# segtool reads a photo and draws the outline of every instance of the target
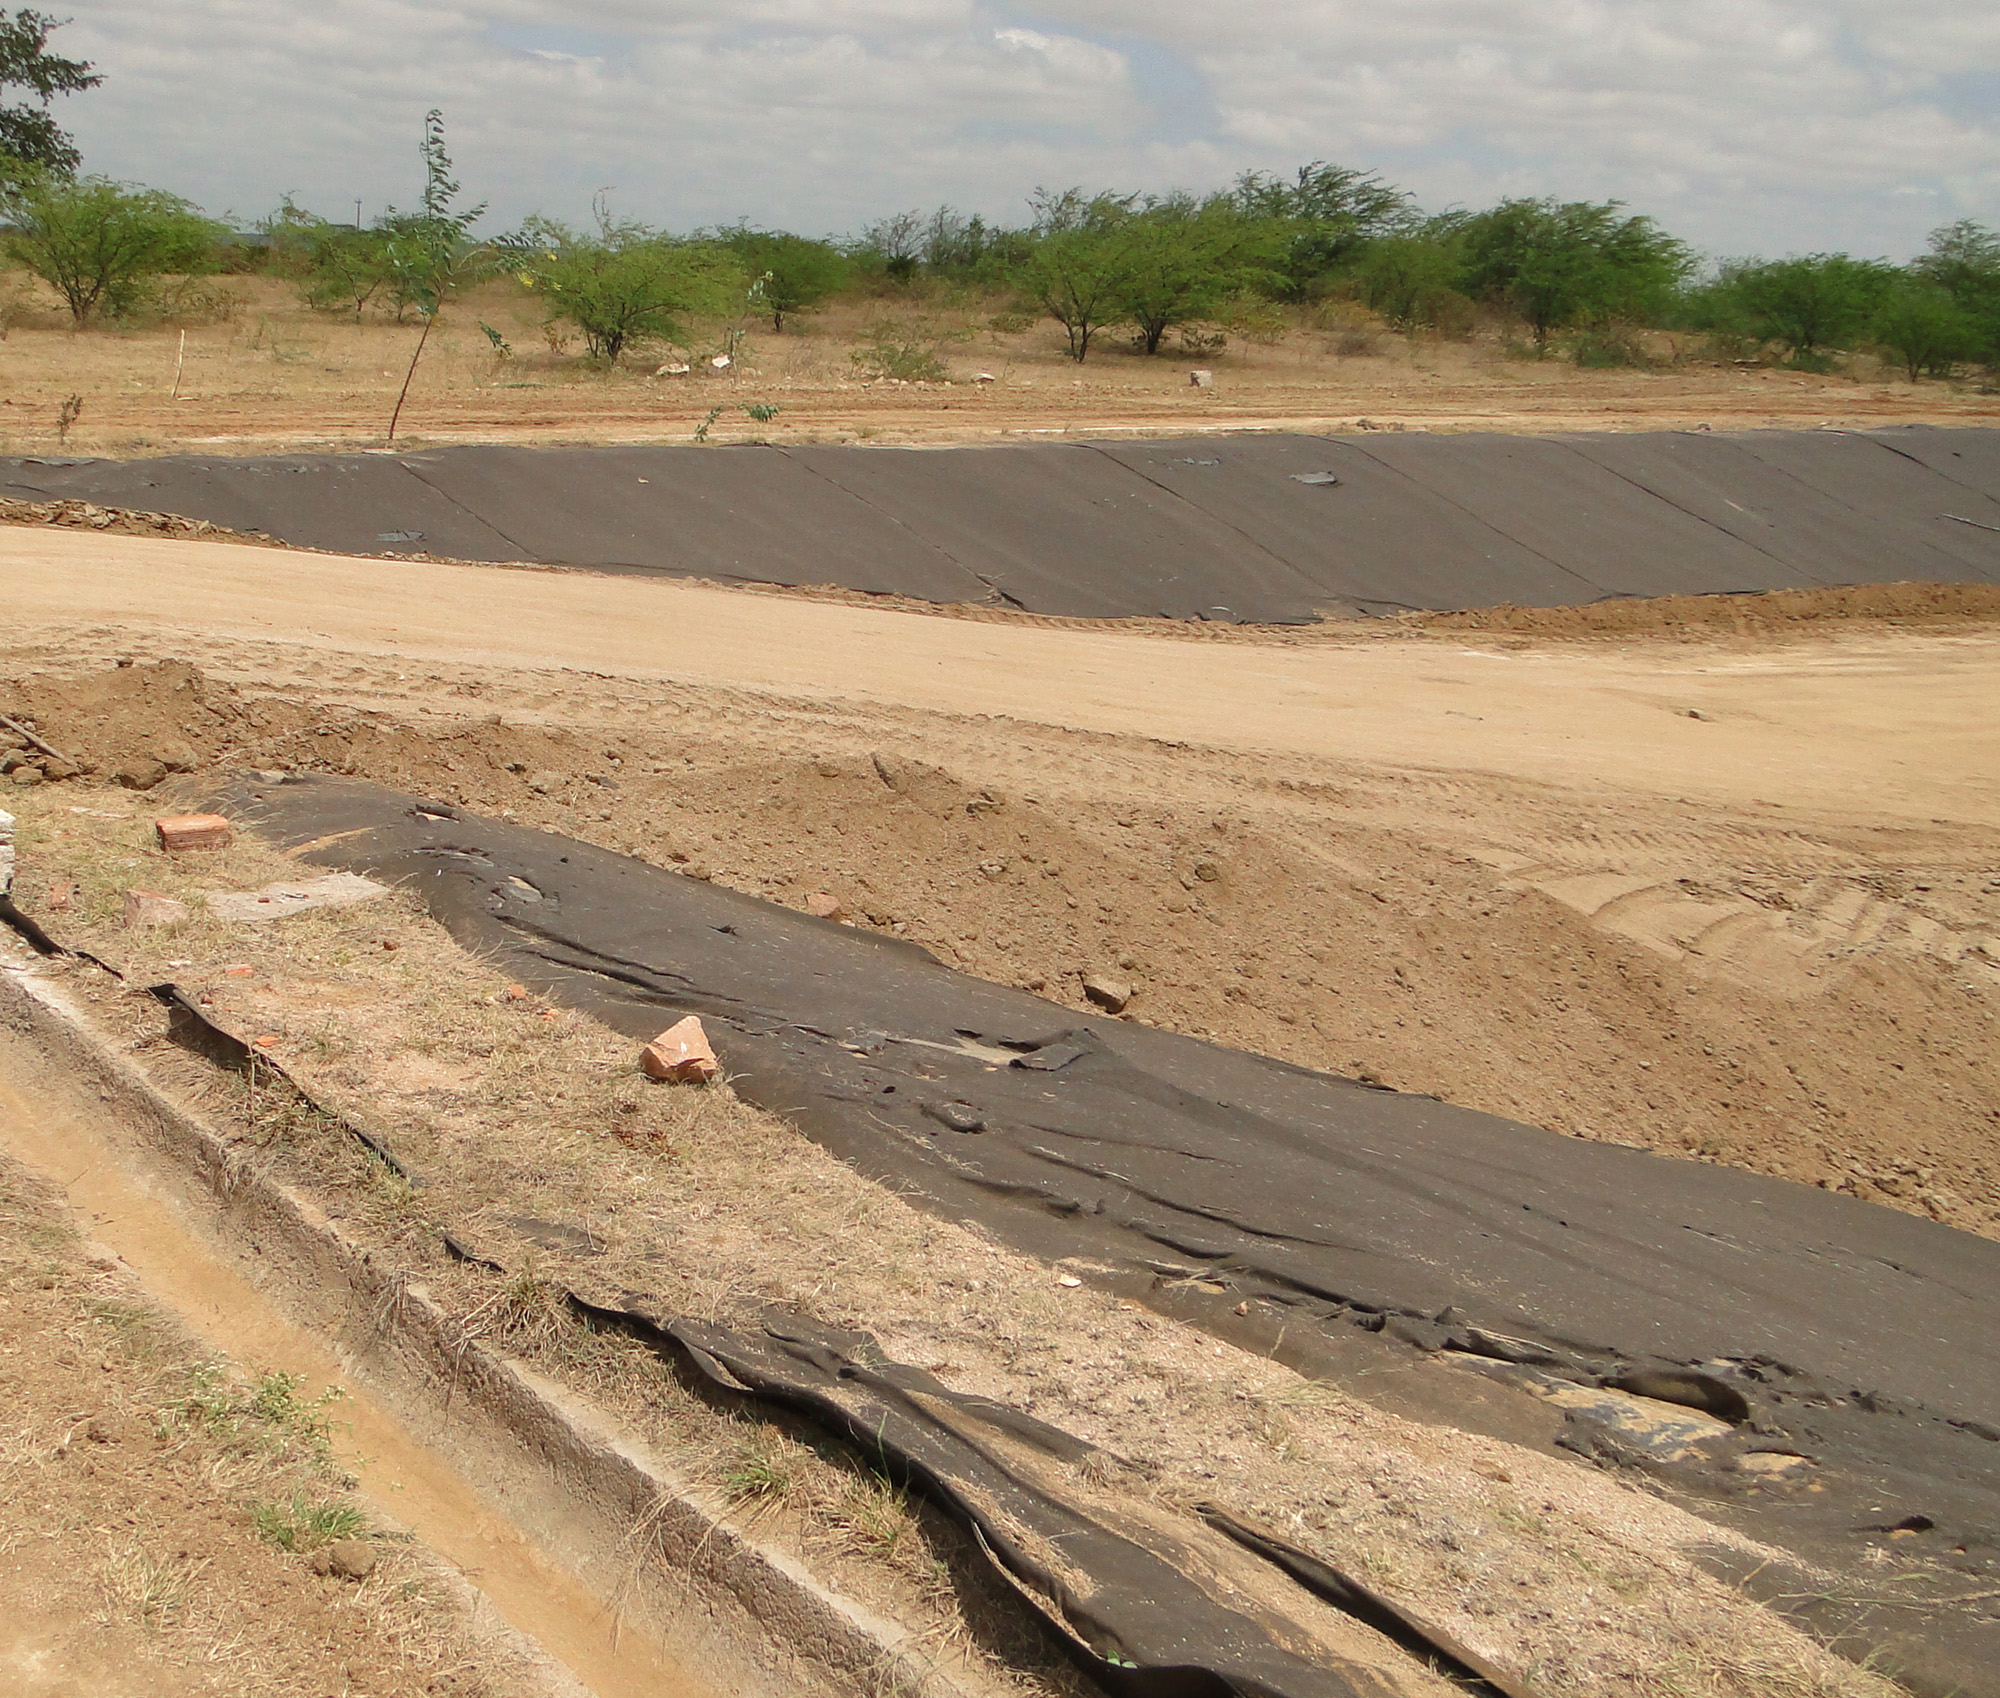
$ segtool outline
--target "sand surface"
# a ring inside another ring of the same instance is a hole
[[[636,679],[834,698],[1197,744],[1212,748],[1489,774],[1579,789],[1604,786],[1652,795],[1849,810],[1856,817],[2000,824],[2000,632],[1921,636],[1877,631],[1723,651],[1656,645],[1533,647],[1434,638],[1313,646],[1184,643],[1137,634],[979,624],[665,582],[246,550],[222,544],[84,536],[11,529],[0,531],[0,591],[23,631],[38,621],[112,621],[214,639],[263,639],[426,663],[601,672]]]

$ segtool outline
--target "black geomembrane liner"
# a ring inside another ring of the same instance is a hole
[[[2000,583],[2000,430],[1643,433],[1562,437],[1374,432],[1338,438],[1282,434],[920,450],[862,447],[455,447],[401,455],[173,456],[130,462],[47,458],[0,461],[0,495],[33,500],[65,498],[178,514],[338,553],[403,554],[850,590],[1074,617],[1161,617],[1243,623],[1300,623],[1328,614],[1583,604],[1605,599],[1903,581]]]

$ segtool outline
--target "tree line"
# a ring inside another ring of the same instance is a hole
[[[1864,348],[1895,361],[1912,380],[2000,362],[2000,233],[1968,219],[1943,226],[1908,264],[1835,253],[1705,263],[1689,245],[1621,203],[1514,197],[1486,210],[1425,213],[1410,194],[1371,172],[1315,161],[1286,176],[1251,171],[1210,195],[1036,189],[1018,226],[944,208],[885,217],[845,240],[739,225],[675,234],[615,215],[601,198],[585,226],[539,216],[500,236],[475,236],[484,207],[462,208],[435,111],[420,143],[426,176],[418,204],[362,224],[329,219],[288,199],[251,232],[234,231],[179,196],[84,174],[73,143],[48,117],[51,98],[96,86],[94,67],[47,51],[55,20],[34,11],[0,12],[0,84],[29,89],[40,104],[0,108],[0,252],[54,289],[79,325],[133,315],[163,280],[250,269],[288,278],[313,309],[360,319],[372,309],[430,322],[450,295],[474,281],[505,275],[542,301],[549,322],[575,328],[590,359],[613,364],[630,350],[692,343],[694,323],[767,321],[773,333],[835,299],[860,295],[895,305],[953,299],[1004,303],[996,329],[1052,322],[1080,364],[1116,333],[1141,354],[1212,355],[1229,329],[1271,324],[1276,309],[1353,301],[1399,332],[1463,335],[1494,319],[1519,327],[1535,350],[1600,365],[1643,361],[1643,330],[1699,331],[1748,355],[1771,351],[1799,369],[1828,370],[1841,355]],[[889,334],[856,357],[889,375],[938,375],[934,351]]]

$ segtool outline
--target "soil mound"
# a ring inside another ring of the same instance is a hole
[[[1505,631],[1545,637],[1614,635],[1711,637],[1724,633],[1765,636],[1822,622],[1866,620],[1925,625],[1985,623],[2000,619],[2000,584],[1894,583],[1767,591],[1753,594],[1684,595],[1613,600],[1568,607],[1504,606],[1402,616],[1406,624],[1425,629]]]

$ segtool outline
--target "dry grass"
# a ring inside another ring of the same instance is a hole
[[[0,1159],[0,1344],[7,1390],[0,1444],[0,1575],[16,1625],[34,1634],[43,1675],[67,1678],[77,1691],[144,1689],[163,1698],[255,1692],[278,1698],[321,1698],[365,1671],[370,1690],[495,1695],[519,1690],[509,1668],[478,1642],[429,1556],[404,1542],[375,1535],[331,1456],[329,1399],[301,1400],[298,1381],[207,1357],[79,1239],[52,1190]],[[299,1558],[329,1538],[374,1535],[382,1555],[376,1574],[359,1586],[313,1576]]]

